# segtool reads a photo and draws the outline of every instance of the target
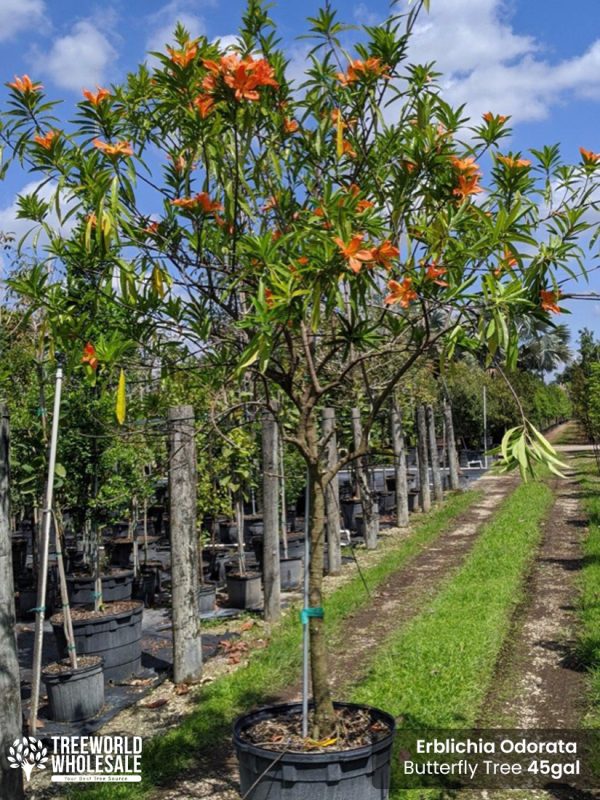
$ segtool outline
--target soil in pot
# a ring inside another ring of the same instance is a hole
[[[289,704],[265,708],[240,717],[234,725],[234,744],[240,767],[241,794],[251,800],[269,800],[276,797],[281,800],[386,800],[389,794],[390,771],[395,722],[390,715],[377,709],[352,704],[336,703],[337,726],[335,743],[328,747],[308,745],[302,736],[301,704]]]
[[[51,719],[61,722],[73,722],[87,719],[96,715],[104,704],[104,693],[103,660],[98,656],[83,656],[78,658],[78,666],[76,670],[72,668],[68,659],[46,666],[42,673],[42,679],[46,688]]]
[[[229,601],[229,605],[235,608],[250,609],[259,608],[262,604],[262,595],[261,578],[260,574],[249,574],[244,575],[234,574],[227,575],[226,584]]]
[[[77,653],[84,655],[98,655],[104,658],[104,680],[109,681],[120,681],[125,680],[138,673],[141,668],[141,651],[143,604],[137,601],[122,601],[107,605],[103,610],[97,611],[78,608],[72,609],[72,619]],[[61,657],[67,656],[62,614],[56,614],[50,620]]]
[[[102,586],[102,598],[105,603],[130,600],[132,596],[134,571],[114,569],[101,576]],[[94,601],[95,584],[93,576],[85,573],[75,573],[67,576],[67,581],[70,603],[74,605],[92,605]]]

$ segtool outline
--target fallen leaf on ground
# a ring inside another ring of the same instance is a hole
[[[165,705],[169,702],[167,698],[161,698],[142,705],[143,708],[152,709],[157,709]]]

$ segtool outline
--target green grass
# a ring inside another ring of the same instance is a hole
[[[231,736],[231,724],[237,715],[259,704],[268,703],[274,694],[298,679],[301,660],[301,629],[297,613],[290,613],[276,629],[267,648],[256,652],[247,666],[203,688],[196,709],[175,729],[144,743],[142,783],[126,785],[115,784],[85,788],[72,788],[67,797],[80,800],[108,800],[114,798],[136,800],[145,799],[154,787],[171,783],[193,764],[213,757],[220,744]],[[480,490],[449,496],[444,506],[419,520],[408,537],[392,548],[386,548],[377,563],[362,570],[369,588],[374,589],[392,573],[399,569],[450,526],[456,517],[470,508],[482,495]],[[370,602],[359,575],[330,594],[325,601],[326,620],[329,634],[332,638],[341,632],[346,616]]]
[[[585,727],[600,728],[600,483],[594,459],[584,456],[573,460],[578,469],[578,478],[582,491],[582,505],[589,522],[589,532],[584,543],[584,558],[580,584],[581,593],[580,614],[581,629],[577,651],[578,661],[588,670],[588,711],[584,719]]]
[[[383,708],[403,719],[403,724],[410,727],[467,728],[475,724],[490,684],[503,642],[510,628],[511,617],[524,592],[524,579],[541,537],[541,524],[553,501],[552,491],[543,483],[529,483],[520,486],[503,504],[484,530],[463,567],[455,577],[409,625],[388,640],[386,650],[377,655],[368,678],[356,689],[353,699]],[[392,798],[426,796],[421,792],[407,792],[392,789]]]

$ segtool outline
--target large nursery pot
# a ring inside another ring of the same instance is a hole
[[[291,559],[294,558],[303,558],[305,549],[304,536],[289,536],[287,543],[287,557]],[[252,536],[252,544],[253,548],[259,568],[262,572],[263,564],[263,545],[264,537],[262,533]],[[284,558],[284,551],[283,542],[280,542],[280,558]]]
[[[118,681],[127,679],[141,670],[141,650],[143,603],[135,601],[125,601],[107,606],[103,611],[83,611],[76,609],[71,613],[77,654],[102,656],[104,660],[104,680],[109,681]],[[62,614],[57,614],[50,619],[61,657],[67,656],[66,640],[64,635]]]
[[[73,722],[87,719],[96,715],[104,704],[103,658],[97,656],[79,657],[77,669],[73,669],[68,662],[56,663],[47,666],[42,673],[42,679],[45,685],[48,698],[51,719],[60,722]]]
[[[295,712],[300,713],[301,704],[288,704],[268,707],[239,717],[235,722],[233,738],[240,769],[241,795],[249,800],[336,800],[387,800],[389,793],[391,759],[395,725],[393,717],[378,709],[346,703],[335,703],[334,707],[369,711],[373,721],[384,725],[390,731],[383,733],[380,739],[368,745],[345,751],[309,752],[278,752],[253,744],[245,739],[244,733],[258,722]]]
[[[199,587],[198,594],[198,610],[200,614],[208,614],[214,611],[216,603],[216,584],[208,583]]]
[[[130,600],[132,596],[134,574],[133,570],[114,570],[109,573],[101,576],[102,588],[102,598],[105,603]],[[83,574],[67,575],[67,585],[71,605],[94,605],[95,580],[93,576]]]
[[[280,558],[280,585],[282,590],[287,591],[296,589],[301,585],[303,576],[303,559],[299,557],[292,558]]]
[[[227,575],[226,582],[229,605],[235,608],[248,609],[254,609],[260,606],[262,601],[261,574],[249,573],[245,575],[233,574]]]

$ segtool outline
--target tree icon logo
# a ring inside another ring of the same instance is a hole
[[[15,739],[8,752],[7,759],[11,768],[17,769],[21,767],[28,783],[35,767],[41,769],[45,769],[48,760],[47,749],[42,742],[34,737],[25,737]]]

